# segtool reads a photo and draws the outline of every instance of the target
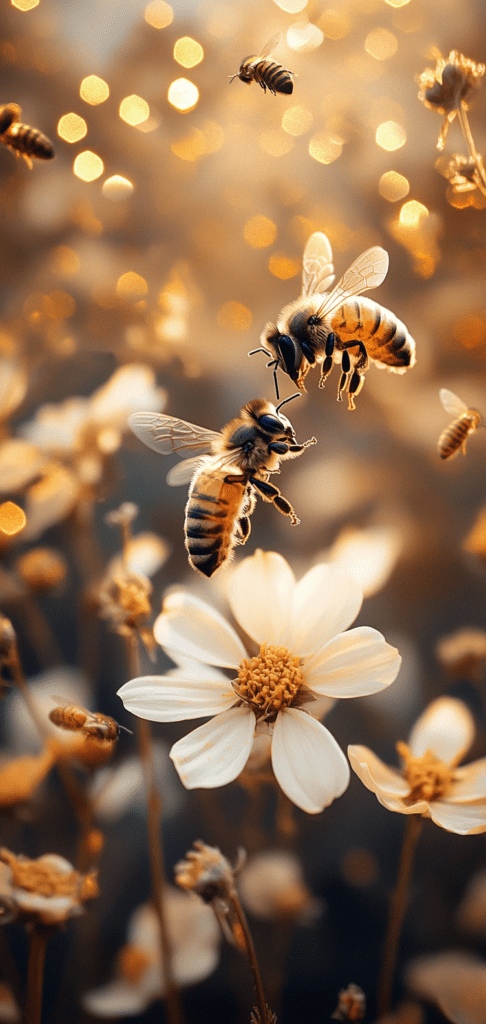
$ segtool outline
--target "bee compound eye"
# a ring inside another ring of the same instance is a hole
[[[284,335],[280,335],[276,343],[276,346],[280,357],[284,365],[285,370],[290,376],[296,369],[296,349],[295,344],[289,336]]]
[[[270,415],[264,415],[259,418],[259,423],[263,428],[268,430],[271,432],[277,432],[282,433],[283,427],[281,421],[275,417]]]

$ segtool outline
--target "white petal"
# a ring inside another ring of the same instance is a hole
[[[407,803],[403,798],[396,798],[392,796],[388,796],[378,793],[376,795],[379,803],[387,809],[391,811],[408,815],[411,814],[419,814],[425,817],[430,817],[430,807],[429,803],[423,800],[418,801],[412,804]]]
[[[435,800],[429,803],[430,815],[433,821],[445,829],[462,835],[486,832],[486,801],[478,803],[456,804],[451,804],[446,801]]]
[[[344,792],[348,785],[350,776],[348,762],[332,734],[317,720],[297,709],[287,708],[279,713],[274,728],[272,743],[272,765],[278,783],[289,799],[307,813],[318,813]]]
[[[186,657],[197,659],[209,664],[223,667],[236,668],[247,654],[238,636],[225,619],[212,607],[193,595],[182,591],[177,591],[168,595],[163,604],[163,610],[156,620],[154,627],[155,638],[162,647]]]
[[[118,692],[127,710],[138,717],[154,721],[165,722],[186,720],[216,715],[229,709],[238,699],[229,681],[217,678],[212,681],[187,678],[183,679],[170,676],[145,676],[133,679],[122,686]]]
[[[245,766],[251,751],[255,727],[255,716],[246,706],[229,710],[196,729],[173,746],[170,756],[186,789],[200,788],[214,788],[225,785],[237,778]]]
[[[421,756],[430,750],[439,758],[449,764],[457,764],[469,748],[474,737],[475,732],[474,721],[467,707],[462,701],[447,697],[441,697],[431,703],[416,722],[409,739],[409,745],[413,756]]]
[[[348,749],[348,756],[353,769],[366,787],[377,795],[383,796],[406,797],[410,791],[410,786],[398,771],[384,764],[369,748],[359,745],[350,745]]]
[[[463,803],[486,800],[486,758],[481,759],[459,768],[454,773],[456,781],[454,781],[448,790],[446,799],[448,803]]]
[[[406,977],[407,986],[418,996],[436,1002],[444,1015],[455,1024],[486,1024],[486,966],[480,958],[467,952],[451,950],[443,953],[422,956],[411,962],[407,968]]]
[[[283,557],[276,553],[257,550],[254,556],[245,559],[235,571],[229,585],[229,599],[233,613],[238,622],[248,635],[257,642],[275,645],[281,644],[286,638],[290,622],[293,592],[295,581],[292,571]]]
[[[330,711],[336,703],[334,699],[324,696],[316,696],[315,700],[307,702],[303,705],[308,714],[317,719],[322,721],[322,720]]]
[[[336,636],[314,657],[305,666],[305,682],[310,688],[317,693],[340,698],[363,696],[378,692],[391,684],[397,676],[401,663],[401,659],[396,649],[387,644],[382,635],[371,627],[361,626]]]
[[[82,1003],[87,1012],[95,1016],[112,1018],[122,1016],[129,1016],[141,1014],[148,1004],[147,996],[140,985],[131,984],[123,979],[119,979],[97,989],[92,990],[84,994],[82,998]]]
[[[321,564],[311,569],[299,582],[295,588],[292,612],[292,637],[290,645],[301,657],[310,655],[337,634],[347,629],[359,613],[363,599],[361,587],[356,579],[344,573],[333,565]]]

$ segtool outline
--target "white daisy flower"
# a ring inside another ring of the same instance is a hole
[[[170,755],[186,788],[214,788],[230,783],[240,775],[250,756],[257,725],[266,728],[272,737],[271,756],[275,778],[290,800],[308,813],[319,813],[348,788],[349,768],[345,756],[329,731],[317,719],[332,707],[333,699],[369,695],[389,686],[398,673],[401,658],[378,631],[364,625],[344,632],[360,611],[363,594],[358,582],[329,564],[316,565],[297,583],[289,566],[279,554],[259,552],[243,561],[233,574],[229,589],[230,607],[240,628],[261,647],[258,656],[249,656],[238,634],[216,610],[191,594],[181,591],[170,594],[153,628],[157,640],[175,661],[186,659],[184,668],[165,676],[147,676],[130,680],[118,692],[128,710],[141,718],[166,722],[216,716],[173,745]],[[217,668],[232,669],[236,674],[231,681]],[[192,668],[186,661],[194,658]]]
[[[430,818],[442,828],[462,835],[486,832],[486,757],[464,766],[457,767],[472,743],[475,732],[474,722],[468,709],[462,701],[447,697],[441,697],[431,703],[415,724],[407,744],[401,742],[396,745],[404,765],[401,771],[387,766],[369,749],[363,746],[349,746],[348,753],[352,767],[365,786],[372,791],[383,806],[390,810],[405,814],[418,814]]]

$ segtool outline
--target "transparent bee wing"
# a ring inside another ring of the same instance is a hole
[[[69,697],[51,694],[51,698],[55,703],[56,707],[68,708],[75,708],[85,713],[88,717],[92,717],[92,713],[85,708],[76,701],[70,698]]]
[[[468,406],[454,393],[448,389],[442,388],[439,393],[440,400],[445,410],[451,415],[455,417],[461,416],[463,413],[468,412]]]
[[[312,295],[317,292],[325,292],[331,287],[335,277],[334,273],[332,248],[327,236],[321,232],[314,232],[310,237],[306,245],[303,258],[303,282],[302,295],[307,296]]]
[[[183,420],[162,414],[147,412],[138,412],[130,415],[128,419],[129,426],[136,436],[146,445],[158,453],[166,455],[184,453],[179,456],[184,459],[186,454],[192,452],[201,455],[210,453],[215,439],[220,440],[220,434],[187,422]]]
[[[282,33],[278,30],[268,41],[263,48],[260,54],[257,59],[258,61],[265,58],[269,58],[280,43],[282,37]]]
[[[386,276],[389,264],[388,253],[380,247],[373,247],[361,254],[346,272],[332,291],[324,300],[316,315],[322,317],[330,314],[346,300],[378,286],[382,283]]]
[[[197,469],[202,466],[204,459],[196,456],[196,457],[187,459],[180,463],[175,464],[168,473],[166,477],[166,481],[169,486],[179,486],[190,483]]]

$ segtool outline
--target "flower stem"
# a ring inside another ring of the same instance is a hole
[[[392,988],[395,971],[400,937],[408,903],[409,893],[409,887],[416,844],[421,830],[422,820],[418,814],[411,814],[407,816],[396,884],[390,900],[390,908],[386,935],[384,945],[383,961],[378,986],[378,1015],[381,1016],[390,1012],[392,1003]]]
[[[257,959],[252,937],[243,909],[236,890],[232,889],[230,900],[231,906],[236,918],[239,927],[238,944],[240,949],[244,948],[251,971],[256,1000],[259,1013],[259,1021],[263,1024],[268,1024],[275,1019],[269,1008],[265,998],[262,982]]]
[[[24,1015],[24,1024],[41,1024],[44,972],[46,949],[48,939],[54,929],[40,925],[33,925],[30,931],[30,937],[26,999]]]
[[[461,129],[468,148],[469,155],[471,159],[475,164],[478,172],[478,179],[476,183],[483,195],[486,195],[486,174],[481,154],[477,152],[471,131],[464,101],[461,102],[457,109],[458,117]]]
[[[172,945],[169,937],[165,909],[165,890],[166,886],[161,838],[161,801],[156,785],[151,727],[147,720],[137,718],[137,736],[145,783],[147,806],[147,823],[149,855],[151,872],[153,905],[159,927],[165,1000],[168,1024],[183,1024],[184,1019],[180,994],[175,981],[172,968]],[[127,654],[130,674],[135,677],[140,674],[137,636],[127,637]]]

